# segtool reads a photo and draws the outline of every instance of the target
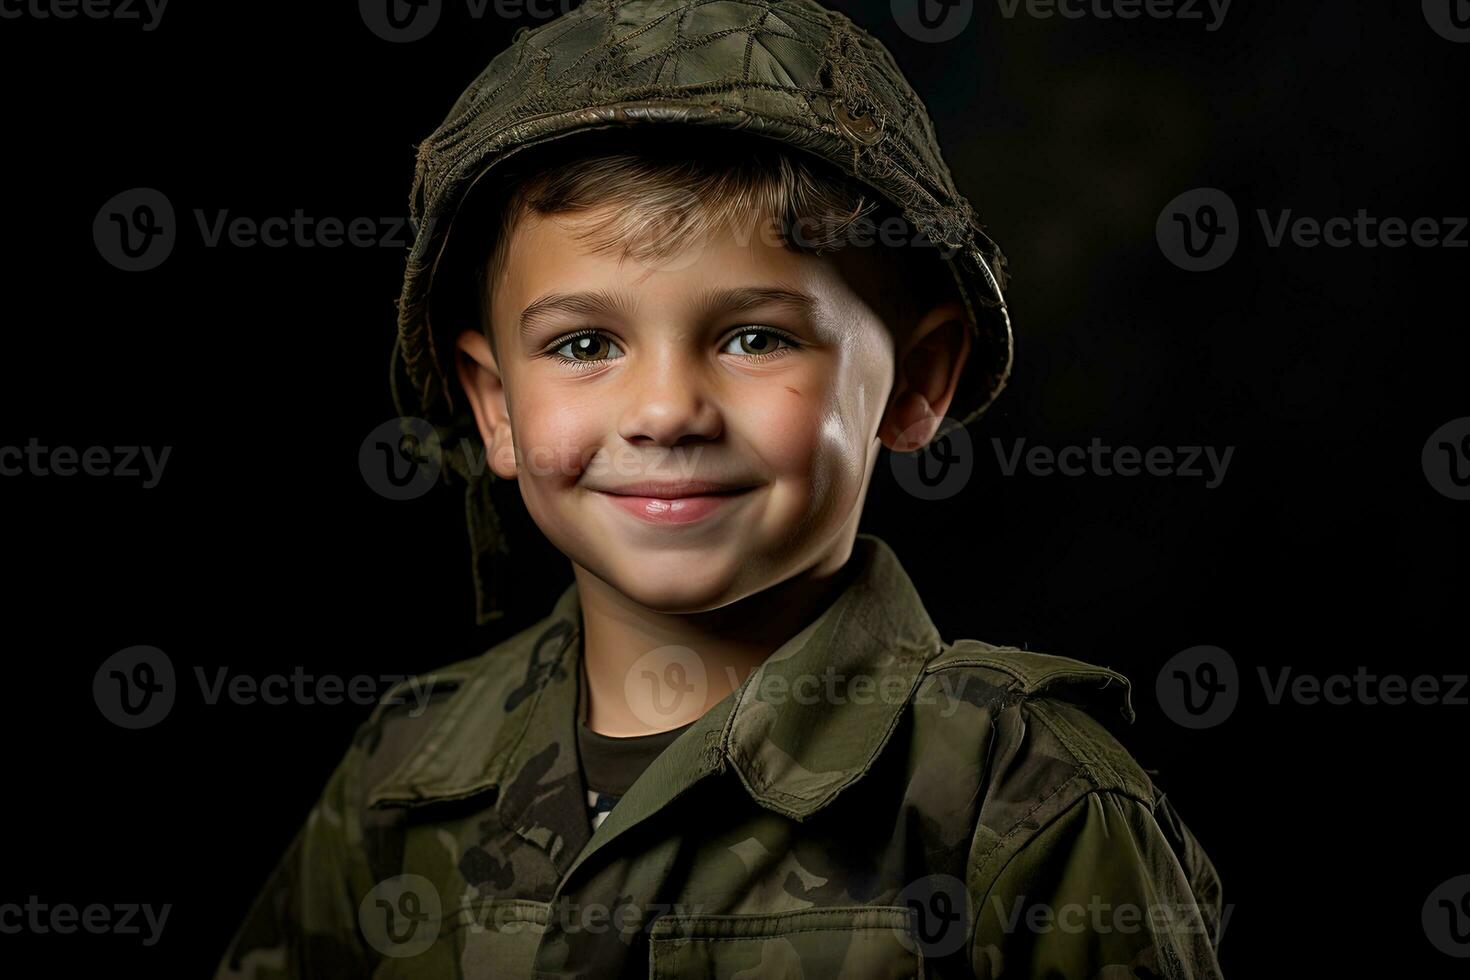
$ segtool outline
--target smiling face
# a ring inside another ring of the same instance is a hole
[[[643,606],[661,612],[695,612],[719,608],[829,560],[844,561],[853,541],[869,478],[883,442],[902,445],[901,433],[926,442],[951,396],[969,342],[953,304],[941,306],[894,336],[881,315],[883,280],[874,248],[859,248],[821,257],[784,248],[766,220],[743,234],[728,225],[663,258],[647,262],[589,246],[585,230],[610,214],[596,209],[574,215],[525,215],[515,223],[489,305],[494,350],[478,330],[461,333],[459,370],[497,476],[516,480],[529,514],[551,543],[571,560]]]

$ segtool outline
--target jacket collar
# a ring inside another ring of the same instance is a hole
[[[855,539],[851,582],[822,614],[768,657],[737,692],[723,743],[724,752],[752,796],[766,808],[800,820],[818,811],[866,773],[887,742],[921,678],[925,664],[940,652],[942,641],[912,583],[887,543],[862,533]]]
[[[850,582],[826,610],[769,656],[732,695],[689,728],[673,745],[688,742],[697,777],[731,765],[752,797],[762,806],[800,821],[817,812],[868,771],[888,740],[922,676],[924,665],[941,651],[942,642],[913,585],[888,545],[870,534],[858,534],[846,570]],[[574,741],[582,627],[577,587],[566,588],[548,617],[470,664],[468,675],[415,751],[370,793],[370,806],[413,806],[498,790],[496,806],[503,821],[542,834],[526,816],[533,803],[545,803],[548,787],[579,786]],[[520,675],[499,705],[492,692],[507,690],[504,674],[510,669]]]

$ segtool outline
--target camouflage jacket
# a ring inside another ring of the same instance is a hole
[[[890,547],[865,533],[854,547],[855,577],[834,603],[657,757],[596,831],[590,830],[574,737],[580,673],[580,606],[572,585],[546,618],[478,657],[420,677],[427,703],[389,694],[360,730],[226,953],[218,977],[721,977],[981,977],[1028,978],[1217,977],[1222,908],[1217,871],[1170,804],[1103,722],[1132,721],[1128,680],[1105,667],[971,640],[944,643]]]

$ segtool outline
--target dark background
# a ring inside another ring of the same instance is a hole
[[[1267,248],[1254,209],[1314,216],[1465,216],[1464,96],[1469,48],[1431,32],[1418,3],[1235,3],[1217,32],[1198,21],[1004,18],[986,1],[956,41],[922,44],[898,31],[885,0],[840,7],[887,44],[931,109],[957,181],[1010,257],[1018,363],[1013,385],[975,428],[981,472],[959,497],[923,504],[898,488],[881,460],[863,527],[893,544],[946,637],[972,636],[1109,665],[1132,677],[1139,720],[1128,743],[1164,786],[1219,868],[1232,912],[1220,955],[1230,975],[1462,975],[1463,965],[1430,947],[1419,914],[1432,888],[1470,869],[1463,800],[1467,707],[1266,703],[1256,667],[1307,672],[1464,673],[1467,505],[1434,491],[1419,464],[1429,434],[1467,411],[1463,248]],[[7,561],[6,848],[0,901],[173,904],[158,945],[121,935],[0,936],[0,957],[32,952],[69,967],[205,977],[368,709],[352,705],[204,705],[191,672],[415,673],[473,654],[546,612],[569,572],[546,559],[527,559],[547,584],[505,623],[476,630],[458,493],[391,503],[365,485],[356,457],[366,433],[395,414],[386,383],[402,248],[204,248],[191,212],[388,218],[405,215],[415,147],[525,17],[474,20],[453,0],[427,40],[395,45],[371,34],[353,4],[232,5],[174,0],[154,32],[120,21],[0,20],[0,78],[6,102],[5,317],[0,444],[173,446],[162,482],[80,477],[0,477]],[[1096,436],[1109,445],[1236,447],[1226,479],[999,476],[988,440],[1083,445]],[[104,719],[90,694],[93,674],[110,653],[140,643],[168,652],[189,695],[155,728],[126,732]],[[1225,189],[1240,207],[1244,240],[1223,269],[1190,274],[1167,262],[1155,240],[1155,219],[1175,195],[1205,185]],[[90,229],[104,201],[134,186],[163,190],[179,213],[179,245],[159,269],[126,274],[101,259]],[[1243,699],[1227,723],[1196,733],[1171,723],[1153,693],[1161,664],[1202,643],[1227,649],[1242,670]]]

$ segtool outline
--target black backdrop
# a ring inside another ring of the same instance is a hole
[[[1438,35],[1418,3],[1233,4],[1217,31],[1198,20],[1009,17],[983,2],[957,39],[927,44],[899,30],[886,0],[845,1],[842,9],[888,44],[932,111],[958,181],[1011,259],[1019,363],[1012,387],[975,431],[977,474],[961,495],[917,502],[880,466],[863,525],[895,546],[946,637],[973,636],[1107,664],[1131,676],[1139,717],[1129,744],[1166,788],[1219,867],[1231,912],[1221,960],[1233,976],[1386,971],[1391,975],[1456,976],[1461,962],[1434,949],[1420,916],[1432,890],[1470,869],[1462,798],[1467,706],[1268,702],[1256,670],[1441,676],[1465,671],[1466,503],[1437,490],[1420,461],[1431,432],[1467,414],[1464,230],[1458,247],[1271,247],[1255,213],[1442,220],[1467,214],[1463,100],[1470,46]],[[205,703],[193,672],[372,674],[416,672],[471,654],[542,615],[569,574],[552,556],[534,555],[509,621],[475,629],[459,496],[448,491],[395,503],[371,491],[357,465],[367,432],[392,417],[387,363],[402,247],[206,247],[192,213],[375,220],[381,237],[406,210],[415,144],[530,13],[475,18],[453,0],[427,39],[393,44],[371,33],[354,4],[232,5],[174,0],[152,31],[122,19],[0,19],[6,126],[5,342],[0,445],[172,447],[161,480],[24,474],[0,478],[7,562],[6,847],[0,902],[172,904],[160,942],[120,935],[0,935],[0,956],[43,955],[71,973],[109,968],[155,976],[205,976],[367,710],[357,705]],[[1233,446],[1226,478],[1001,475],[992,446]],[[136,732],[109,723],[92,695],[93,674],[112,653],[142,643],[167,651],[186,690],[163,722]],[[92,223],[110,197],[140,186],[161,190],[178,214],[178,244],[152,272],[122,272],[98,252]],[[1154,230],[1170,199],[1197,187],[1221,188],[1240,209],[1238,251],[1214,272],[1186,272],[1166,258]],[[1197,731],[1173,723],[1155,693],[1155,677],[1171,656],[1200,644],[1227,650],[1240,669],[1240,702],[1227,721]]]

